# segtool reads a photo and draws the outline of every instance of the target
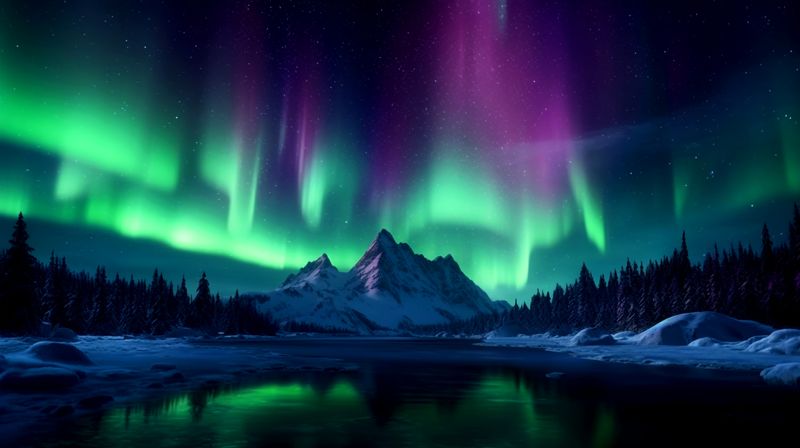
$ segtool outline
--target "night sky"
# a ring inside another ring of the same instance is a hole
[[[339,269],[348,270],[382,227],[427,257],[452,253],[464,271],[494,298],[512,300],[575,278],[582,261],[598,276],[631,260],[645,260],[671,253],[685,229],[692,258],[697,261],[716,243],[759,243],[761,224],[770,224],[775,241],[783,241],[793,202],[800,198],[800,12],[798,2],[565,2],[535,1],[327,2],[71,1],[2,1],[0,8],[0,222],[9,234],[16,213],[25,212],[37,256],[44,260],[53,249],[75,268],[92,270],[99,263],[125,276],[149,277],[156,266],[176,282],[183,273],[192,284],[204,269],[221,293],[272,289],[288,274],[326,251]]]

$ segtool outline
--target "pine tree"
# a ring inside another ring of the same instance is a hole
[[[69,293],[66,310],[66,326],[77,333],[82,334],[87,331],[88,316],[92,308],[90,300],[86,297],[92,292],[87,286],[90,282],[85,272],[80,272],[74,279],[72,287]]]
[[[554,290],[552,300],[552,322],[551,329],[557,332],[561,332],[566,330],[569,313],[567,299],[563,288],[558,283]]]
[[[762,249],[761,253],[762,269],[765,272],[771,272],[774,259],[773,256],[773,245],[767,225],[764,223],[762,230]]]
[[[596,325],[598,318],[598,310],[597,301],[598,291],[592,275],[584,263],[582,265],[577,282],[575,295],[577,296],[578,319],[577,320],[578,327],[586,327]]]
[[[224,306],[220,297],[219,293],[217,293],[214,298],[212,304],[213,304],[212,311],[212,332],[217,333],[220,331],[224,330],[225,326]]]
[[[629,260],[628,260],[625,268],[621,270],[620,274],[619,285],[617,296],[616,317],[616,329],[629,330],[633,329],[630,322],[631,318],[631,303],[633,295],[632,276],[633,269]]]
[[[594,325],[604,328],[608,328],[607,323],[608,288],[605,275],[601,274],[597,286],[597,299],[596,303],[597,309],[597,316],[595,320]]]
[[[185,275],[181,280],[181,284],[178,288],[175,296],[175,300],[177,308],[177,317],[176,322],[180,325],[187,325],[187,320],[190,310],[190,299],[186,285]]]
[[[581,318],[579,314],[580,311],[579,306],[579,298],[576,293],[574,284],[567,284],[564,291],[565,299],[567,306],[567,320],[566,325],[567,329],[572,330],[580,327]]]
[[[120,333],[124,332],[125,325],[124,318],[125,320],[126,290],[127,285],[125,281],[121,279],[117,272],[111,286],[110,299],[111,305],[112,319],[115,324],[114,333]]]
[[[168,297],[168,293],[166,282],[163,276],[156,270],[154,274],[149,293],[150,303],[149,321],[148,324],[150,333],[154,335],[161,335],[167,332],[171,327],[171,322],[169,310]]]
[[[0,283],[4,292],[0,306],[0,332],[6,332],[14,334],[31,334],[37,331],[39,327],[40,312],[37,293],[36,276],[36,261],[32,254],[33,250],[28,244],[29,237],[26,224],[22,213],[19,213],[10,241],[10,245],[3,262]]]
[[[789,231],[789,237],[788,248],[790,255],[790,259],[796,269],[800,264],[800,209],[795,202],[793,212],[793,218],[790,224]]]
[[[689,259],[688,249],[686,241],[685,230],[682,234],[681,243],[681,248],[679,254],[678,263],[680,279],[681,281],[685,281],[689,274],[691,270],[691,263]]]
[[[211,331],[213,322],[214,305],[210,290],[210,284],[204,271],[198,283],[195,297],[192,303],[192,312],[191,327],[207,331]]]
[[[135,283],[131,278],[130,299],[130,317],[129,332],[133,334],[144,334],[149,330],[148,313],[149,306],[147,294],[147,288],[145,282],[141,281]]]
[[[645,329],[654,323],[653,297],[655,293],[653,288],[651,282],[645,279],[637,294],[637,301],[635,310],[636,316],[636,329]]]
[[[51,257],[48,265],[45,289],[45,296],[42,302],[46,302],[46,314],[49,321],[53,327],[66,325],[66,308],[68,299],[67,288],[67,278],[69,274],[65,260],[60,260],[51,252]]]
[[[609,275],[608,288],[606,296],[606,303],[604,313],[604,322],[603,327],[606,329],[613,329],[618,328],[617,321],[617,299],[619,288],[619,277],[616,270]]]
[[[241,334],[245,332],[244,318],[243,308],[238,289],[235,292],[234,297],[230,298],[225,305],[225,313],[227,322],[225,330],[226,334]]]
[[[105,269],[101,267],[97,267],[94,281],[93,302],[94,307],[91,315],[89,328],[88,330],[91,334],[104,335],[112,334],[116,326],[116,321],[114,323],[112,306],[108,284]]]

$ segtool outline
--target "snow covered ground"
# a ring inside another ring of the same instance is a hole
[[[703,312],[673,316],[638,334],[626,332],[613,335],[613,344],[600,329],[583,330],[576,335],[554,336],[549,334],[521,335],[514,337],[500,337],[490,334],[482,342],[486,345],[541,348],[549,351],[568,353],[579,358],[613,362],[655,365],[677,365],[701,368],[761,371],[762,379],[771,384],[800,385],[800,330],[787,329],[774,331],[771,327],[751,321],[741,321],[717,313]]]

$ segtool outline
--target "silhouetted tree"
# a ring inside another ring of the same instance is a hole
[[[110,293],[110,288],[107,281],[105,269],[101,267],[97,267],[94,282],[93,305],[88,332],[93,334],[104,335],[112,334],[117,329],[117,323],[115,322]]]
[[[214,307],[213,300],[210,289],[210,284],[204,271],[198,283],[198,285],[195,296],[192,302],[192,307],[190,327],[207,331],[211,331],[214,318]]]
[[[66,324],[66,310],[68,298],[67,287],[69,273],[64,259],[60,260],[52,252],[48,265],[44,296],[42,300],[43,308],[43,313],[53,326],[62,326]]]
[[[577,302],[577,326],[582,327],[593,326],[597,324],[598,318],[598,310],[597,299],[598,291],[592,275],[589,271],[585,264],[582,264],[574,290]]]
[[[762,226],[762,241],[760,253],[740,244],[721,253],[715,244],[713,253],[706,254],[701,265],[693,265],[690,260],[685,231],[681,236],[680,247],[667,257],[644,264],[628,262],[618,273],[612,270],[606,283],[604,275],[595,290],[589,270],[583,265],[575,282],[564,286],[556,285],[550,307],[544,306],[543,295],[539,290],[532,296],[530,308],[515,306],[501,320],[512,320],[534,331],[545,329],[563,332],[586,326],[599,325],[608,329],[637,330],[647,327],[672,315],[687,312],[713,310],[739,318],[756,319],[777,326],[800,326],[800,212],[795,205],[786,245],[775,245],[766,225]]]
[[[175,302],[177,310],[176,322],[180,325],[187,325],[187,317],[190,312],[190,299],[186,285],[185,275],[184,277],[182,277],[180,286],[179,286],[175,295]]]
[[[26,224],[22,213],[19,213],[18,218],[14,226],[9,248],[6,252],[2,265],[2,277],[1,281],[3,292],[0,307],[0,332],[15,334],[27,334],[35,332],[38,328],[40,320],[40,311],[38,306],[36,261],[32,254],[33,250],[28,244],[29,237]]]

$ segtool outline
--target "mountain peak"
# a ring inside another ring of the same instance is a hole
[[[458,267],[458,264],[451,254],[448,254],[444,256],[437,256],[432,262],[437,263],[443,265],[454,266]]]
[[[394,238],[388,230],[382,228],[377,235],[374,241],[383,245],[397,245],[397,244]]]
[[[332,264],[326,253],[324,253],[314,261],[309,262],[295,274],[289,275],[280,287],[295,286],[306,283],[315,281],[319,278],[328,278],[328,271],[339,272]]]
[[[321,268],[328,268],[333,267],[333,266],[327,254],[323,253],[318,259],[313,262],[313,263]]]
[[[361,261],[377,257],[380,253],[396,253],[400,246],[393,237],[390,232],[385,229],[381,229],[376,236],[362,257]]]
[[[445,323],[457,319],[467,319],[479,314],[491,314],[499,310],[484,292],[463,273],[452,255],[447,255],[431,260],[414,253],[410,246],[404,242],[398,243],[388,230],[381,229],[364,254],[350,271],[342,274],[332,266],[326,254],[309,263],[295,275],[289,277],[281,288],[270,294],[271,299],[263,303],[261,308],[271,312],[278,321],[295,321],[368,332],[377,328],[396,329],[408,325],[425,325]]]

